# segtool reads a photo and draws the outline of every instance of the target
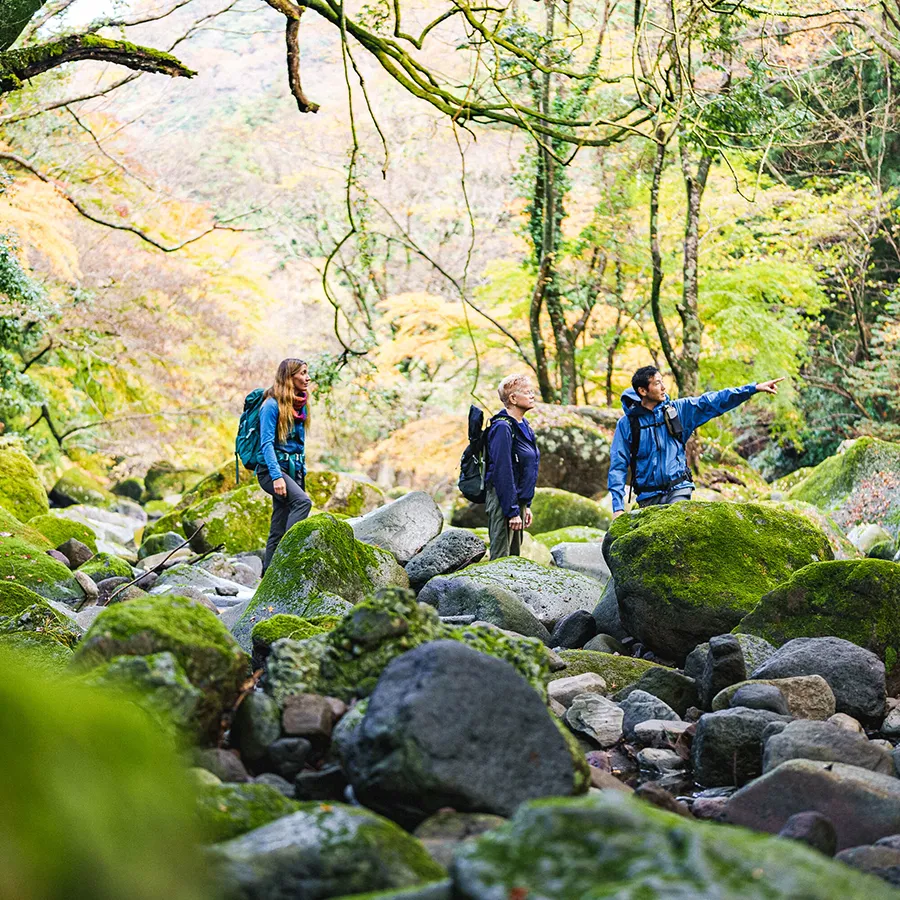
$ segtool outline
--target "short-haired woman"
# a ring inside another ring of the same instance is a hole
[[[308,516],[312,505],[310,497],[305,491],[305,441],[308,419],[308,392],[310,380],[307,362],[299,359],[285,359],[279,364],[273,385],[266,390],[260,413],[260,433],[261,451],[264,463],[258,466],[256,472],[260,487],[273,498],[273,511],[262,571],[267,570],[280,540],[291,527]]]
[[[524,375],[510,375],[497,388],[504,408],[491,419],[487,442],[487,462],[485,474],[486,496],[485,506],[489,522],[490,556],[492,560],[511,555],[520,556],[523,530],[532,524],[531,504],[533,500],[538,474],[540,454],[533,431],[523,415],[534,406],[535,392],[528,377]]]

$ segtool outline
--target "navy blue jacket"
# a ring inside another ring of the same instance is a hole
[[[260,433],[261,451],[265,466],[273,482],[282,476],[282,470],[278,459],[291,456],[298,460],[296,468],[305,474],[305,430],[303,421],[296,422],[293,431],[289,432],[287,440],[284,444],[277,443],[278,404],[274,397],[269,397],[264,401],[260,411]]]
[[[638,485],[652,487],[635,495],[639,502],[665,492],[665,490],[651,488],[669,482],[684,472],[684,478],[680,479],[667,490],[677,487],[693,487],[685,457],[684,445],[694,430],[714,418],[738,406],[756,393],[755,383],[741,387],[706,393],[697,398],[682,398],[671,401],[668,397],[651,411],[641,405],[641,399],[634,389],[628,388],[622,396],[624,415],[617,424],[612,445],[608,484],[614,512],[624,509],[624,491],[631,454],[631,436],[633,427],[641,427],[641,433],[637,456],[635,480]],[[663,417],[664,403],[672,403],[677,411],[683,427],[683,440],[674,439],[668,432]]]
[[[521,507],[529,507],[533,500],[538,474],[540,454],[534,433],[527,421],[518,422],[504,410],[492,417],[487,440],[487,462],[485,474],[485,485],[494,487],[506,519],[521,516]]]

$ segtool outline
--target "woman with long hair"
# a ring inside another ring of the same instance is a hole
[[[273,497],[273,509],[263,568],[265,572],[282,537],[295,524],[308,516],[312,505],[310,497],[305,491],[305,442],[308,425],[308,404],[310,379],[307,362],[289,357],[279,364],[273,385],[266,390],[260,413],[260,438],[263,463],[257,467],[256,473],[261,488]]]

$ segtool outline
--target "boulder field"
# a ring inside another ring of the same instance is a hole
[[[890,501],[881,519],[860,520],[861,497],[895,447],[863,438],[796,481],[787,500],[700,501],[630,512],[611,522],[605,505],[557,486],[581,472],[575,445],[534,506],[543,558],[489,560],[486,544],[470,523],[448,528],[432,497],[417,490],[385,504],[378,490],[337,473],[320,473],[309,483],[318,511],[287,533],[264,575],[260,557],[268,526],[267,497],[223,467],[209,475],[161,467],[112,491],[80,469],[65,471],[49,497],[21,458],[0,459],[26,486],[0,490],[0,704],[10,734],[0,786],[0,827],[11,847],[7,877],[20,896],[77,896],[88,876],[93,896],[274,899],[283,897],[448,900],[452,898],[776,897],[897,896],[900,874],[900,579]]]

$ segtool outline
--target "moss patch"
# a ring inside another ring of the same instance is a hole
[[[896,537],[900,531],[900,444],[864,437],[856,440],[843,452],[830,457],[811,470],[801,481],[788,491],[787,499],[808,502],[833,515],[838,524],[846,529],[862,522],[873,522],[881,525]]]
[[[786,581],[764,596],[752,612],[744,618],[736,630],[761,636],[778,647],[794,638],[832,636],[842,638],[872,651],[885,662],[889,682],[900,683],[900,565],[885,560],[863,559],[822,562],[810,565],[796,572]]]
[[[731,630],[755,607],[760,598],[805,565],[834,557],[825,534],[803,516],[769,505],[756,503],[690,502],[664,507],[652,507],[618,517],[611,527],[604,542],[604,552],[613,575],[624,629],[664,658],[680,662],[698,643]]]
[[[25,521],[48,512],[49,500],[40,480],[37,470],[32,461],[21,451],[10,448],[0,449],[0,506],[21,521]]]
[[[142,597],[108,607],[95,620],[77,651],[72,665],[76,670],[86,671],[120,656],[143,656],[170,651],[182,666],[192,685],[202,691],[204,696],[197,710],[197,734],[212,738],[217,737],[219,718],[224,710],[230,709],[247,674],[249,660],[213,612],[193,599],[167,595]]]
[[[111,554],[98,552],[95,556],[80,566],[78,570],[89,577],[96,583],[112,577],[125,577],[130,579],[134,577],[131,566],[123,560]]]
[[[610,516],[598,503],[574,493],[554,488],[537,488],[531,508],[535,520],[530,530],[535,535],[571,526],[585,526],[598,529],[604,529],[609,526]]]
[[[591,900],[728,897],[755,900],[788,897],[822,900],[845,896],[885,900],[896,895],[893,887],[825,857],[803,844],[741,829],[685,819],[617,791],[605,791],[587,798],[552,798],[524,803],[509,822],[458,848],[454,864],[455,882],[465,884],[469,896],[507,898],[587,898]]]
[[[299,810],[300,804],[286,797],[271,785],[250,783],[225,783],[201,787],[197,799],[197,812],[200,829],[206,840],[212,843],[229,840]]]
[[[75,539],[86,545],[93,553],[97,553],[96,536],[93,530],[82,523],[51,514],[36,516],[28,521],[28,525],[44,536],[52,547],[56,548],[70,539]]]
[[[609,693],[625,688],[636,682],[647,671],[654,668],[664,668],[656,664],[642,659],[588,650],[562,650],[557,653],[567,664],[566,669],[552,672],[547,678],[547,683],[553,680],[591,672],[600,675],[606,682]]]
[[[352,517],[362,515],[383,505],[385,501],[384,492],[377,486],[354,478],[350,475],[323,470],[311,470],[307,473],[305,487],[316,508],[323,511],[342,514]]]
[[[67,616],[58,612],[39,595],[32,591],[19,585],[10,583],[0,583],[0,633],[33,632],[45,634],[66,647],[73,648],[81,636],[81,631]]]
[[[381,673],[394,658],[428,641],[443,639],[459,640],[479,651],[510,662],[542,696],[546,696],[545,681],[549,675],[549,657],[545,647],[538,639],[508,636],[498,629],[483,627],[456,628],[443,624],[432,607],[417,603],[414,594],[407,589],[382,589],[355,608],[330,632],[301,641],[283,640],[273,644],[267,665],[266,690],[280,702],[289,694],[309,692],[332,695],[346,700],[371,693]]]
[[[249,649],[251,628],[259,621],[281,612],[304,617],[339,612],[333,598],[341,598],[351,604],[359,602],[375,588],[393,585],[408,586],[408,580],[405,573],[389,552],[355,540],[351,527],[328,513],[313,516],[291,528],[281,541],[250,605],[234,627],[235,636]]]
[[[606,532],[602,529],[585,526],[571,526],[534,535],[534,540],[544,545],[547,549],[551,549],[558,544],[569,542],[581,543],[602,541],[605,536]]]
[[[112,508],[116,506],[118,498],[94,477],[79,467],[72,467],[64,472],[54,486],[51,492],[51,497],[60,505],[69,505],[80,504],[102,508]]]
[[[203,522],[207,526],[194,539],[191,545],[196,552],[206,552],[219,545],[224,545],[225,552],[231,554],[259,549],[265,545],[272,515],[271,498],[254,483],[244,486],[226,494],[214,495],[191,506],[180,514],[184,532],[189,537]],[[154,528],[154,535],[160,531]]]
[[[20,668],[31,676],[46,677],[59,677],[64,675],[72,658],[72,650],[58,641],[50,634],[28,631],[0,634],[0,651],[8,653],[18,659]]]

